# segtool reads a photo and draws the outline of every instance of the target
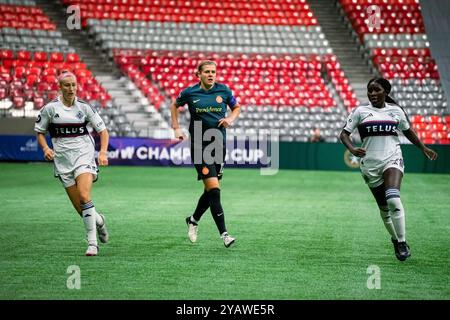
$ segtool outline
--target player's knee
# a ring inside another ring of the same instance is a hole
[[[82,204],[91,201],[90,195],[89,192],[81,191],[79,193],[79,197],[80,201]]]
[[[209,198],[212,199],[219,199],[220,201],[220,194],[221,192],[219,188],[214,188],[210,189],[207,193]]]
[[[223,210],[221,205],[220,194],[220,189],[218,188],[214,188],[208,191],[208,198],[211,210],[212,213],[219,216],[223,214]]]

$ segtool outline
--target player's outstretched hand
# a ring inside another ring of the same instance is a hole
[[[47,148],[43,150],[45,160],[50,161],[52,161],[54,158],[54,152],[51,148]]]
[[[219,120],[218,125],[218,127],[224,126],[222,127],[227,128],[231,126],[232,125],[232,121],[227,117],[228,118],[223,118]]]
[[[187,138],[183,133],[182,129],[180,128],[174,130],[175,138],[181,141],[186,140]]]
[[[108,164],[107,152],[104,152],[100,151],[98,157],[98,161],[100,166],[107,166]]]
[[[355,148],[352,150],[350,150],[352,154],[360,158],[364,157],[366,154],[366,150],[363,148],[357,147],[359,148]]]
[[[438,154],[433,150],[425,146],[423,150],[422,150],[424,154],[428,159],[432,160],[436,160],[438,156]]]

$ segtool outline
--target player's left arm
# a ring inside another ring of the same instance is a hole
[[[240,105],[236,103],[233,107],[232,110],[232,111],[228,117],[223,118],[219,120],[218,125],[219,127],[222,126],[225,128],[227,128],[231,126],[232,124],[238,117],[240,115],[241,109]]]
[[[417,135],[415,131],[412,127],[408,117],[404,109],[400,107],[401,111],[400,116],[398,127],[399,130],[402,130],[403,133],[408,140],[422,151],[422,152],[428,159],[432,160],[436,160],[438,155],[435,151],[425,146]]]
[[[403,133],[408,140],[420,149],[427,158],[431,160],[436,160],[438,156],[438,154],[433,150],[429,148],[422,143],[414,130],[410,127],[409,129],[403,131]]]
[[[98,134],[100,138],[100,150],[98,156],[98,162],[100,166],[108,166],[107,150],[109,143],[109,134],[105,124],[96,110],[89,105],[85,105],[86,109],[85,109],[87,120]]]
[[[101,130],[103,131],[98,132],[100,139],[100,149],[98,157],[98,161],[100,166],[108,166],[107,150],[109,143],[109,134],[107,130],[108,129]]]

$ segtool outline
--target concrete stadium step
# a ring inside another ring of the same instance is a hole
[[[366,92],[365,85],[369,79],[373,77],[372,70],[368,63],[364,58],[361,52],[359,52],[359,44],[352,34],[352,31],[348,29],[339,12],[335,0],[310,0],[309,3],[314,14],[317,18],[322,30],[339,61],[343,70],[355,91],[357,98],[361,101],[365,101],[366,97]]]

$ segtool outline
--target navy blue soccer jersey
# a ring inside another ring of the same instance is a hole
[[[225,128],[221,127],[219,129],[218,124],[219,120],[226,117],[227,105],[232,109],[236,106],[237,102],[230,89],[224,84],[215,83],[213,87],[207,91],[201,88],[200,83],[195,84],[195,85],[185,88],[179,95],[176,100],[176,106],[180,107],[188,103],[188,106],[191,117],[189,128],[189,131],[192,137],[194,133],[194,121],[202,121],[202,132],[204,132],[208,129],[215,128],[221,130],[224,138],[225,138]]]

